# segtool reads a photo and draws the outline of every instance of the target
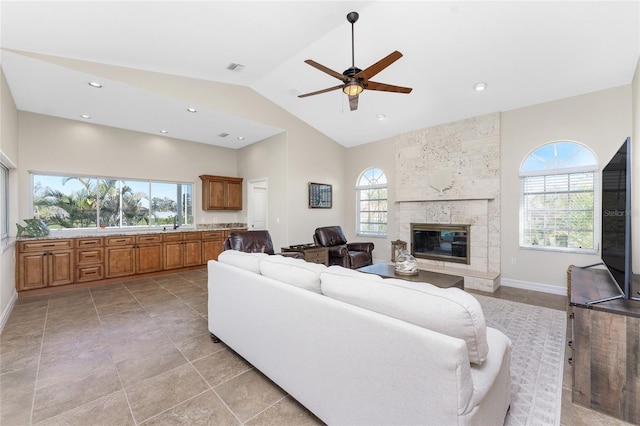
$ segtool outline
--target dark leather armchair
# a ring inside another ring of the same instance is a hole
[[[250,253],[265,253],[269,255],[273,255],[275,254],[271,237],[267,230],[254,230],[250,231],[234,232],[229,233],[228,237],[224,243],[224,250],[235,250]],[[292,252],[290,253],[282,253],[283,256],[299,258],[304,258],[303,253]]]
[[[339,265],[351,269],[355,269],[372,264],[372,252],[375,245],[371,242],[366,242],[348,243],[341,227],[339,226],[331,226],[327,227],[321,227],[316,229],[313,237],[316,244],[328,248],[330,265]]]

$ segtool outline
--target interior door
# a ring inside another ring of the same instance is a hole
[[[249,183],[248,210],[248,224],[249,230],[267,230],[267,179],[263,180],[253,181]]]

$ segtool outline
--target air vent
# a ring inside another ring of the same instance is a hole
[[[223,133],[225,132],[218,134],[218,138],[219,137],[223,138],[229,136],[229,134],[227,133]]]
[[[227,69],[227,70],[239,72],[240,71],[244,68],[244,65],[239,64],[235,63],[231,63],[226,67]]]

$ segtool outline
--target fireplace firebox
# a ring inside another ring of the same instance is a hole
[[[411,223],[411,253],[414,257],[419,258],[459,263],[470,264],[470,247],[469,243],[470,233],[470,225],[435,224],[417,223]]]

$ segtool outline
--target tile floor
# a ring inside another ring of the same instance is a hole
[[[207,328],[206,269],[53,294],[19,298],[0,336],[0,425],[129,425],[184,424],[313,425],[322,423],[281,389],[223,344],[212,344]],[[566,364],[564,380],[562,425],[626,424],[571,403],[571,368]],[[564,310],[567,298],[504,287],[493,296],[506,299]]]

